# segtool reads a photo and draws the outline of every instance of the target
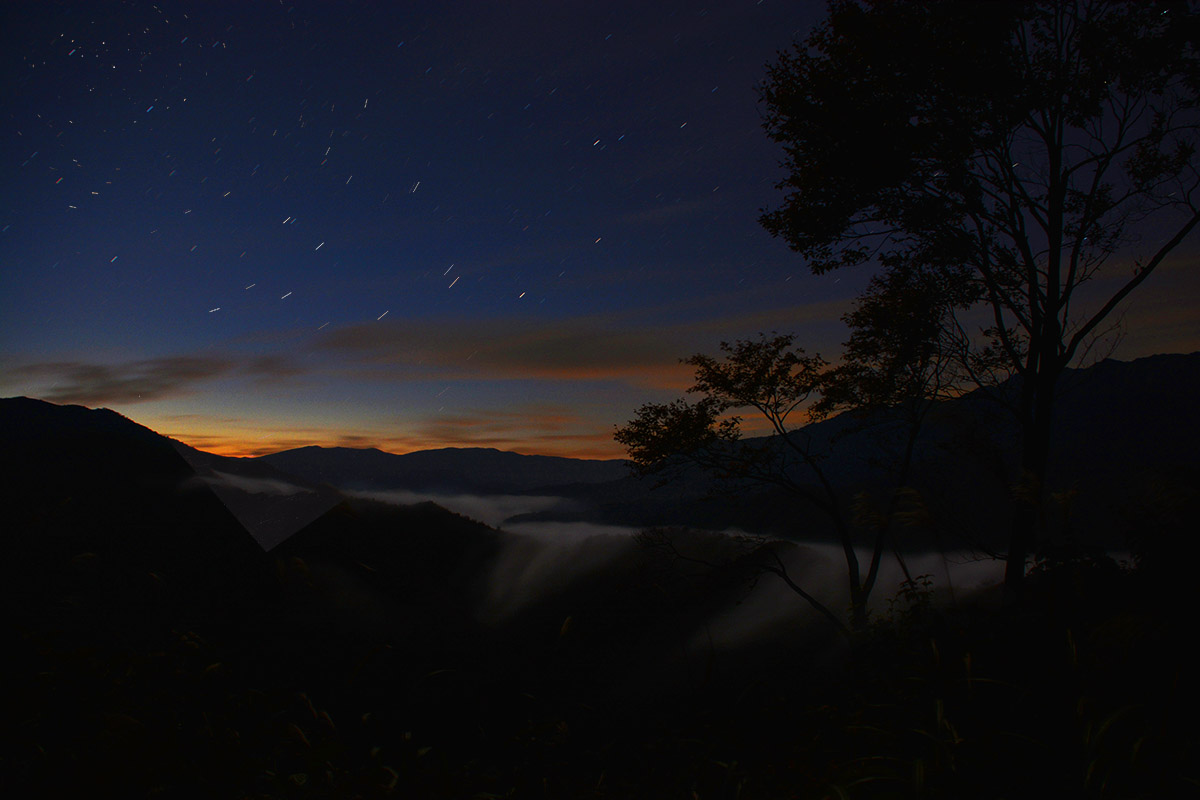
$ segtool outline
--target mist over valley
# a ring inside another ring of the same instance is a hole
[[[80,773],[46,771],[63,759],[133,781],[147,756],[171,773],[219,764],[206,786],[257,785],[270,795],[288,784],[272,765],[284,757],[295,776],[331,759],[336,782],[386,787],[391,771],[435,794],[541,778],[549,757],[570,759],[558,782],[590,769],[628,789],[655,785],[637,765],[645,741],[664,746],[691,730],[731,748],[730,731],[750,738],[763,757],[778,758],[790,723],[821,727],[810,704],[846,692],[845,679],[919,656],[906,650],[880,661],[865,652],[912,630],[975,653],[967,620],[1008,614],[999,603],[1004,564],[989,554],[988,524],[1003,524],[1004,488],[986,489],[982,454],[1004,460],[1004,428],[986,445],[955,437],[961,419],[987,415],[989,406],[970,396],[944,404],[923,441],[915,483],[928,499],[880,570],[870,608],[879,639],[846,638],[798,589],[838,614],[848,607],[844,553],[813,512],[770,492],[729,491],[696,472],[661,488],[619,463],[554,460],[471,448],[397,457],[374,450],[308,448],[259,458],[222,458],[169,439],[112,412],[17,398],[0,401],[0,459],[13,569],[6,584],[26,694],[17,711],[33,751],[22,756],[28,776],[48,787],[72,787]],[[1047,556],[1030,579],[1075,626],[1103,611],[1092,592],[1119,603],[1134,581],[1171,569],[1135,531],[1153,524],[1156,548],[1176,541],[1198,510],[1195,485],[1170,480],[1194,472],[1195,419],[1181,411],[1200,401],[1200,354],[1099,364],[1067,385],[1059,480],[1072,494],[1061,531],[1076,556]],[[834,418],[797,433],[836,444],[827,466],[849,498],[868,491],[879,478],[870,449],[881,441],[850,419]],[[237,739],[219,736],[213,724],[240,731]],[[866,542],[856,550],[861,564],[872,558]]]

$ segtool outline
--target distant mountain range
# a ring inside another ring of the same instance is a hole
[[[136,441],[162,455],[168,447],[183,460],[162,475],[193,471],[192,481],[206,485],[262,547],[271,549],[345,500],[344,491],[402,491],[431,495],[529,494],[562,498],[555,506],[509,518],[510,523],[585,522],[637,527],[680,525],[717,530],[732,528],[799,539],[826,539],[831,534],[826,520],[777,492],[747,485],[729,493],[695,470],[659,487],[653,479],[634,477],[623,460],[589,460],[519,454],[487,448],[448,448],[397,455],[374,449],[305,447],[254,458],[224,458],[169,440],[108,411],[91,411],[22,398],[0,401],[10,453],[24,452],[15,462],[49,458],[54,448],[110,436],[118,440],[105,457],[115,458]],[[1106,360],[1090,368],[1070,371],[1062,378],[1050,479],[1052,490],[1071,496],[1070,524],[1102,534],[1109,543],[1119,539],[1120,517],[1143,503],[1148,484],[1166,476],[1194,475],[1200,427],[1200,353],[1153,356],[1129,362]],[[927,420],[917,445],[913,483],[937,515],[986,544],[999,544],[1005,532],[1019,434],[1008,413],[984,391],[940,404]],[[796,431],[826,454],[821,466],[848,499],[858,491],[888,484],[880,431],[845,414]],[[53,463],[80,464],[59,455]],[[64,431],[88,429],[86,435]]]
[[[345,489],[368,490],[400,489],[437,493],[471,493],[494,494],[525,492],[545,487],[572,484],[596,484],[618,479],[629,473],[624,460],[590,460],[521,454],[488,448],[449,448],[420,451],[399,455],[374,449],[330,448],[311,446],[261,456],[257,460],[290,474]]]
[[[611,481],[630,472],[623,460],[600,461],[527,455],[484,448],[451,448],[398,455],[374,449],[305,447],[256,458],[225,457],[201,451],[171,439],[172,445],[196,472],[198,478],[214,492],[265,549],[271,549],[345,499],[346,493],[399,491],[428,496],[542,493],[558,496],[574,487]]]

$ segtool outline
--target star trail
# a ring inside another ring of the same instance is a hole
[[[470,444],[577,456],[615,456],[611,429],[642,402],[674,396],[688,381],[679,358],[763,330],[795,330],[808,349],[835,352],[843,332],[838,320],[866,276],[816,276],[756,222],[761,208],[776,202],[780,155],[762,132],[757,90],[767,62],[810,30],[824,4],[761,2],[676,3],[8,3],[4,9],[3,199],[0,223],[0,392],[111,408],[202,448],[243,456],[307,444],[375,446],[396,451]]]

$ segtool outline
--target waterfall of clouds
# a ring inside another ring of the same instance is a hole
[[[715,616],[705,632],[715,644],[736,647],[770,635],[778,635],[824,622],[822,616],[775,575],[764,575],[741,603]],[[1003,583],[1004,561],[980,557],[969,551],[904,553],[909,574],[915,579],[928,575],[937,602],[951,602]],[[827,543],[802,543],[781,554],[791,578],[835,613],[845,617],[851,603],[844,551],[840,546]],[[886,554],[881,563],[878,577],[868,604],[873,614],[886,613],[905,579],[904,571],[893,555]],[[862,572],[866,572],[872,552],[864,548],[856,550]]]
[[[498,529],[503,536],[500,551],[483,572],[486,587],[479,618],[493,623],[506,620],[539,600],[563,591],[578,581],[592,577],[615,581],[628,563],[621,560],[639,546],[635,538],[641,529],[584,522],[504,522],[517,515],[559,508],[570,501],[554,496],[439,494],[399,491],[352,492],[356,496],[403,505],[429,501]],[[735,648],[778,636],[787,636],[829,623],[776,575],[762,574],[740,602],[714,615],[697,635],[705,638],[704,646]],[[835,613],[845,617],[850,604],[844,551],[839,545],[823,542],[797,542],[779,551],[791,578]],[[1002,582],[1004,562],[979,558],[966,551],[909,553],[904,556],[910,576],[929,576],[938,601],[957,600]],[[873,614],[886,613],[906,577],[894,554],[885,554],[870,602]],[[864,574],[872,553],[865,548],[856,551]],[[730,538],[745,537],[742,531],[727,531]]]

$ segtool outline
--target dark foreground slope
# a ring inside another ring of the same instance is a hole
[[[60,623],[83,631],[114,628],[106,619],[122,619],[121,627],[174,614],[209,616],[235,606],[261,566],[261,550],[224,505],[200,484],[190,482],[194,472],[163,437],[114,413],[21,398],[0,400],[0,498],[6,523],[6,589],[23,604]]]
[[[500,533],[428,504],[398,507],[362,501],[340,502],[266,554],[165,440],[116,414],[18,400],[0,402],[0,456],[11,561],[6,589],[6,780],[33,796],[563,798],[1171,797],[1195,785],[1197,701],[1188,657],[1196,595],[1178,559],[1151,558],[1145,571],[1124,571],[1101,559],[1045,568],[1020,607],[935,609],[921,591],[910,592],[871,629],[848,642],[792,619],[734,648],[713,633],[770,579],[755,568],[761,554],[728,537],[674,531],[669,549],[596,539],[570,551]],[[1149,524],[1143,540],[1162,545]]]

